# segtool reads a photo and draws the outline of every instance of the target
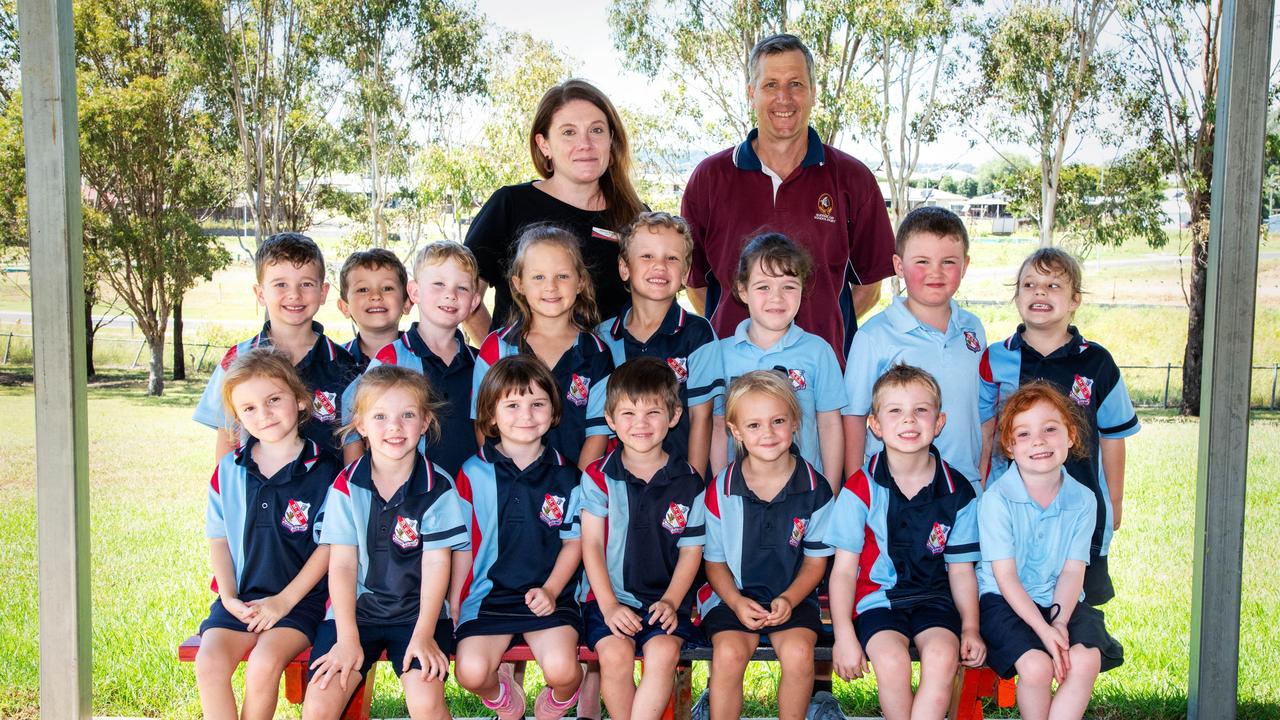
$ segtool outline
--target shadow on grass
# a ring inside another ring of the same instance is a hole
[[[188,380],[176,381],[166,378],[163,396],[153,397],[146,395],[147,375],[146,371],[114,368],[104,368],[88,381],[88,399],[121,399],[134,401],[145,407],[187,407],[194,408],[207,382],[207,374],[188,373]],[[0,395],[16,396],[31,394],[33,387],[33,370],[31,366],[7,365],[0,367]]]

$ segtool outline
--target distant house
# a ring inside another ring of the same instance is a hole
[[[964,212],[967,217],[975,219],[990,219],[992,223],[992,235],[1008,235],[1017,230],[1017,220],[1008,210],[1009,198],[1002,190],[993,193],[972,198],[968,200]]]
[[[908,191],[908,211],[924,206],[936,206],[945,208],[961,215],[964,211],[968,200],[965,196],[933,188],[911,187]],[[889,184],[880,180],[878,184],[887,208],[892,212],[893,206]]]

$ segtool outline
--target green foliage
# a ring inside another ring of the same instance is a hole
[[[1132,238],[1144,240],[1152,249],[1164,246],[1169,238],[1163,228],[1165,220],[1161,205],[1164,198],[1163,159],[1145,148],[1125,155],[1115,162],[1103,167],[1080,164],[1067,164],[1061,171],[1054,230],[1065,233],[1072,241],[1087,246],[1117,246]],[[1016,216],[1043,217],[1040,205],[1040,177],[1038,169],[1025,168],[1008,171],[1000,177],[1000,184],[1009,195],[1011,212]]]

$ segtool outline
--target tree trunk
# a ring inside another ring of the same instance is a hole
[[[162,333],[159,337],[148,337],[147,341],[150,347],[150,355],[147,394],[151,396],[162,396],[164,386],[164,337]]]
[[[175,381],[186,379],[185,360],[185,354],[183,340],[182,300],[180,296],[173,306],[173,363],[172,376]]]
[[[1054,227],[1056,216],[1056,204],[1058,197],[1058,190],[1055,184],[1050,183],[1050,178],[1047,174],[1042,176],[1041,198],[1042,202],[1040,224],[1040,247],[1049,247],[1053,246]],[[1042,173],[1052,172],[1044,169],[1042,164]]]
[[[1186,344],[1184,355],[1182,375],[1183,389],[1179,412],[1185,416],[1200,416],[1201,386],[1203,365],[1205,310],[1207,285],[1208,225],[1207,212],[1203,214],[1192,204],[1191,218],[1192,230],[1192,245],[1191,252],[1192,264],[1190,286],[1188,294],[1189,307]]]
[[[85,305],[84,309],[85,313],[85,350],[86,378],[93,378],[97,375],[93,357],[94,338],[96,330],[92,312],[94,303],[91,294],[86,293]]]

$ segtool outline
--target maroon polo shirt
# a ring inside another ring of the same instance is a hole
[[[808,149],[801,165],[776,188],[751,145],[759,132],[754,128],[743,143],[706,158],[694,170],[682,198],[682,214],[690,226],[695,244],[689,285],[707,288],[707,315],[719,337],[730,337],[748,312],[731,294],[740,253],[747,240],[760,232],[777,231],[810,250],[815,266],[795,322],[803,329],[829,341],[842,366],[856,327],[850,283],[862,285],[879,281],[893,274],[894,235],[883,198],[874,175],[861,161],[823,143],[814,129],[808,129]]]

